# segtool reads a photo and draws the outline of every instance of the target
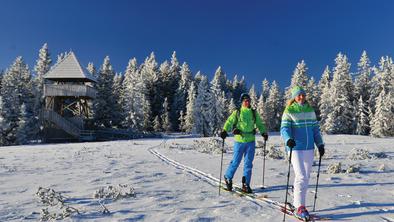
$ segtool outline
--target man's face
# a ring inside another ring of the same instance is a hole
[[[242,103],[243,106],[245,107],[249,107],[250,105],[250,99],[244,99]]]

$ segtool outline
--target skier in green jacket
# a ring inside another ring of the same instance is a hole
[[[244,168],[242,182],[242,191],[248,193],[252,193],[252,189],[250,188],[250,184],[254,157],[255,153],[255,140],[256,126],[266,142],[268,138],[265,125],[256,110],[252,109],[250,103],[251,103],[249,94],[243,93],[240,99],[243,106],[239,109],[234,111],[226,121],[220,136],[224,140],[228,136],[228,132],[232,131],[235,140],[233,158],[230,163],[224,176],[227,190],[232,190],[232,179],[244,155]]]

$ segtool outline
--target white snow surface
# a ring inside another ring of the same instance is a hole
[[[218,196],[217,181],[219,177],[221,155],[219,151],[214,154],[203,153],[190,149],[195,140],[209,140],[209,138],[194,138],[177,135],[172,135],[164,139],[146,139],[123,141],[15,146],[0,147],[0,221],[39,221],[41,209],[47,208],[35,194],[39,187],[51,188],[65,196],[65,205],[78,209],[80,213],[67,217],[65,221],[282,221],[283,214],[272,206],[266,203],[236,196],[224,191]],[[375,138],[364,136],[342,135],[324,135],[326,154],[322,161],[316,209],[318,215],[331,217],[335,221],[394,221],[394,144],[394,138]],[[283,160],[266,159],[265,182],[267,189],[261,190],[263,156],[255,156],[251,186],[258,195],[267,194],[272,200],[284,202],[285,188],[288,162]],[[115,200],[111,199],[100,200],[111,213],[105,215],[98,199],[94,199],[95,192],[110,185],[115,186],[121,184],[133,187],[136,195]],[[330,174],[326,172],[329,164],[342,162],[343,170],[354,164],[360,165],[360,172],[351,174],[344,173]],[[388,157],[357,160],[348,158],[355,149],[367,150],[371,154],[384,152]],[[317,169],[314,165],[307,197],[307,208],[312,212]],[[267,145],[283,146],[279,135],[272,135]],[[223,175],[232,157],[231,151],[224,154],[223,165]],[[243,167],[242,162],[234,178],[234,183],[240,185]],[[232,148],[233,137],[226,139],[225,147]],[[288,216],[285,221],[296,221]],[[291,184],[293,179],[293,172],[291,172]]]

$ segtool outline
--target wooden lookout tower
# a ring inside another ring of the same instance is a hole
[[[93,138],[86,138],[86,123],[92,119],[92,102],[97,93],[93,86],[97,79],[81,66],[73,52],[69,52],[64,58],[53,66],[44,76],[45,81],[44,88],[45,106],[42,113],[44,122],[44,136],[46,141],[63,140],[74,140],[74,141],[95,139]]]

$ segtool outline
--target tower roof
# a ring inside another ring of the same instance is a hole
[[[51,68],[44,76],[45,79],[57,81],[63,81],[70,82],[74,81],[83,82],[97,82],[96,78],[89,73],[86,69],[82,68],[75,55],[71,50],[61,61],[60,61],[53,66]]]

